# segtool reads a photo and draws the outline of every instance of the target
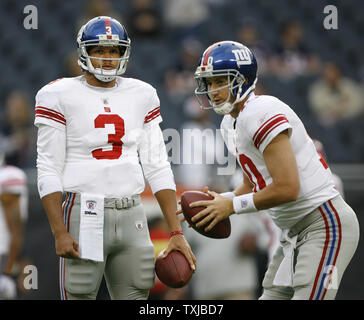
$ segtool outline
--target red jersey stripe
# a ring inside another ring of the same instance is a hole
[[[58,115],[63,118],[64,118],[64,115],[61,113],[51,109],[41,106],[37,106],[36,105],[35,110],[42,110],[54,113]]]
[[[274,116],[265,121],[259,128],[256,132],[253,137],[253,140],[255,140],[255,138],[262,128],[270,121],[279,116],[286,116],[283,114],[278,114]]]
[[[284,120],[279,122],[268,130],[260,141],[257,146],[257,148],[259,148],[261,144],[269,134],[272,131],[277,127],[283,124],[284,123],[288,123],[288,120]]]
[[[144,122],[146,123],[150,121],[155,118],[155,117],[160,115],[160,107],[158,107],[154,109],[150,112],[149,112],[145,118]]]
[[[320,274],[322,269],[326,254],[327,249],[329,244],[330,238],[330,232],[328,222],[326,217],[321,207],[318,208],[323,218],[325,223],[326,233],[326,237],[324,246],[323,251],[317,272],[316,274],[314,283],[313,288],[310,295],[309,300],[312,300],[314,296],[318,282]]]
[[[148,112],[147,116],[152,113],[153,113],[161,108],[160,107],[160,106],[157,107]]]
[[[42,115],[36,115],[36,117],[41,117],[49,119],[62,124],[64,125],[67,123],[58,120],[51,117],[46,116]]]
[[[254,140],[254,144],[257,148],[263,140],[263,136],[265,139],[267,131],[273,127],[275,125],[281,122],[288,122],[288,121],[285,116],[278,116],[280,117],[275,117],[262,128],[259,133]]]
[[[150,118],[145,120],[144,123],[149,123],[150,122],[159,116],[160,116],[160,113],[159,113],[154,116]]]
[[[160,114],[160,110],[157,110],[153,112],[154,113],[149,114],[144,118],[147,119],[148,119],[156,115],[156,114]]]
[[[62,123],[66,124],[66,122],[65,118],[58,115],[54,113],[49,111],[45,111],[40,109],[36,109],[35,113],[37,117],[38,116],[47,116],[62,122]]]
[[[328,202],[328,203],[335,215],[337,221],[338,229],[338,242],[336,252],[332,265],[333,266],[335,267],[336,261],[341,247],[342,235],[341,222],[338,214],[336,210],[331,201],[330,199]],[[323,300],[326,294],[327,290],[327,288],[325,288],[324,292],[321,299]],[[332,269],[329,276],[331,280],[331,277]]]
[[[25,185],[25,181],[21,179],[10,179],[6,181],[1,184],[1,187],[7,187],[17,185]]]

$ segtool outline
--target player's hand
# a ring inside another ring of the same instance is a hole
[[[78,245],[77,241],[67,232],[65,232],[60,234],[55,237],[56,247],[56,254],[61,257],[66,258],[75,259],[79,258],[79,254]]]
[[[197,261],[195,255],[194,255],[190,246],[183,235],[175,235],[170,238],[168,246],[166,250],[164,251],[163,258],[167,256],[171,251],[176,250],[177,250],[183,253],[190,265],[190,266],[194,273],[196,269],[196,263]]]
[[[207,193],[209,192],[209,190],[207,186],[205,186],[202,191],[202,192]],[[179,209],[176,213],[176,215],[178,215],[183,213],[182,209]],[[184,216],[182,215],[182,217],[180,221],[181,222],[185,222],[186,220]],[[181,201],[179,201],[178,203],[180,206],[181,202]],[[188,225],[189,229],[191,226],[189,223]]]
[[[190,204],[190,208],[203,206],[207,207],[201,211],[197,214],[191,219],[194,223],[198,221],[195,226],[199,228],[203,226],[207,225],[204,230],[207,232],[211,230],[217,223],[224,219],[228,217],[234,212],[233,203],[232,199],[228,199],[213,191],[206,190],[208,194],[214,197],[214,200],[201,201],[197,201]]]

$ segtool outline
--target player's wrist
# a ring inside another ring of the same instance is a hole
[[[223,192],[225,193],[220,193],[220,195],[226,198],[231,199],[232,199],[236,196],[234,192]]]
[[[234,213],[239,214],[258,211],[258,210],[255,206],[254,200],[253,195],[254,197],[254,193],[247,193],[249,194],[244,194],[233,198],[233,203]]]
[[[183,236],[184,234],[182,230],[178,230],[170,232],[170,237],[181,235]]]

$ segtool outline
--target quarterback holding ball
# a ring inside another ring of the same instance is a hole
[[[229,150],[234,153],[244,173],[244,183],[231,192],[220,194],[207,191],[215,199],[208,201],[199,201],[192,203],[191,207],[205,206],[206,208],[191,218],[198,228],[204,226],[205,231],[209,231],[219,222],[234,213],[239,214],[251,213],[261,210],[268,210],[275,223],[282,231],[281,245],[274,255],[263,280],[264,291],[260,299],[334,299],[344,272],[356,250],[359,238],[359,227],[356,215],[352,209],[343,199],[335,188],[330,169],[322,157],[318,153],[301,120],[289,106],[273,96],[253,94],[257,79],[257,62],[251,50],[242,44],[231,41],[222,41],[212,45],[205,50],[195,73],[197,84],[196,94],[203,108],[212,108],[217,114],[224,115],[221,125],[223,136]]]

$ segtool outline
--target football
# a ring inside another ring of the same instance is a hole
[[[229,217],[225,219],[216,224],[210,231],[207,232],[203,230],[207,225],[200,228],[196,227],[195,223],[192,222],[191,218],[198,213],[206,207],[198,207],[190,208],[190,204],[197,201],[213,200],[213,197],[208,194],[198,191],[185,191],[181,196],[181,205],[183,214],[186,220],[191,226],[195,230],[201,234],[207,237],[218,239],[229,238],[231,231],[231,225]]]
[[[155,271],[157,276],[162,283],[169,287],[174,288],[180,288],[184,286],[188,283],[192,276],[193,272],[186,258],[181,252],[177,251],[171,251],[166,258],[162,258],[163,250],[158,256],[155,263]]]

